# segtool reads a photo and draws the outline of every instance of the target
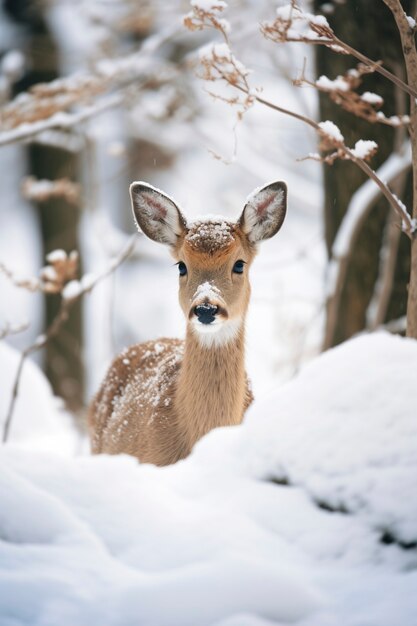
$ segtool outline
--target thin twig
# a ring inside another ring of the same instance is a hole
[[[373,68],[379,73],[389,80],[398,87],[407,93],[413,98],[417,98],[417,91],[388,70],[379,62],[375,62],[357,50],[335,36],[334,38],[334,42],[360,61]]]
[[[11,335],[17,334],[24,331],[28,329],[29,325],[30,324],[26,322],[18,325],[13,325],[8,322],[6,322],[4,326],[0,330],[0,340],[2,340],[7,337]]]
[[[19,390],[20,381],[24,363],[27,357],[34,352],[42,348],[47,344],[49,340],[57,335],[63,325],[67,321],[72,306],[85,294],[91,292],[96,285],[105,278],[113,273],[124,261],[130,254],[134,247],[137,235],[133,235],[129,240],[122,250],[102,273],[96,276],[93,280],[89,280],[84,286],[80,283],[81,289],[73,297],[62,298],[58,313],[45,333],[37,337],[35,341],[22,352],[20,358],[14,381],[12,393],[3,430],[3,444],[7,441],[14,412],[15,405]]]

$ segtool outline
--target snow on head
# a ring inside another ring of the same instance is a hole
[[[211,215],[201,218],[197,218],[187,223],[187,233],[184,240],[195,250],[210,253],[218,251],[227,248],[235,240],[234,236],[236,225],[226,218],[219,216]]]

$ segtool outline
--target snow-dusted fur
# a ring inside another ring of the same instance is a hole
[[[115,360],[92,404],[90,412],[90,428],[93,453],[129,453],[143,461],[165,466],[187,456],[198,439],[215,427],[240,424],[252,398],[245,370],[244,357],[245,320],[250,297],[249,268],[256,254],[256,243],[275,234],[282,224],[285,214],[286,188],[284,183],[272,183],[251,196],[237,222],[213,216],[187,224],[180,210],[170,198],[155,188],[141,182],[132,184],[130,189],[135,219],[144,233],[153,240],[169,245],[174,256],[187,270],[179,279],[179,298],[187,323],[186,341],[163,339],[130,347]],[[211,323],[202,323],[196,313],[196,307],[216,307],[215,317]],[[235,271],[236,261],[242,262],[240,271]]]

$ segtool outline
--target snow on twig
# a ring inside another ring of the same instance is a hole
[[[74,280],[69,282],[63,289],[60,307],[56,316],[49,327],[46,332],[38,336],[33,343],[26,348],[21,354],[13,386],[12,393],[6,418],[3,431],[3,444],[7,441],[19,389],[19,385],[24,363],[27,357],[34,352],[44,347],[50,339],[57,335],[63,325],[67,321],[71,309],[75,302],[79,300],[82,296],[89,292],[101,281],[113,273],[128,257],[131,253],[134,247],[136,238],[134,234],[120,252],[101,273],[94,276],[90,275],[86,275],[79,281]]]
[[[28,329],[29,325],[27,322],[19,324],[14,324],[8,321],[6,321],[0,329],[0,341],[7,337],[11,335],[17,334],[24,331]]]

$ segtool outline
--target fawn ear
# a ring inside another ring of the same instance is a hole
[[[186,221],[179,209],[173,200],[159,190],[144,182],[133,182],[130,186],[130,192],[134,217],[139,228],[151,239],[160,243],[173,246],[177,244],[177,238],[183,231],[186,225]]]
[[[285,218],[287,202],[287,187],[284,182],[280,181],[266,185],[265,187],[257,189],[249,196],[240,218],[239,223],[251,243],[256,243],[262,240],[267,239],[275,235],[281,227]]]

